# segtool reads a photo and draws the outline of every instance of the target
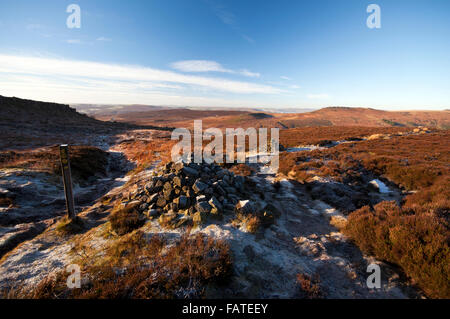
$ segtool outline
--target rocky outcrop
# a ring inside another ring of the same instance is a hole
[[[169,162],[158,171],[154,172],[152,177],[143,184],[134,188],[122,197],[122,205],[126,207],[137,201],[140,213],[151,219],[159,218],[160,223],[168,224],[173,227],[188,224],[202,224],[210,217],[217,219],[222,219],[223,215],[241,214],[246,215],[257,215],[272,222],[277,214],[274,209],[268,210],[264,201],[258,201],[268,193],[261,189],[257,190],[258,186],[252,178],[238,175],[216,164],[197,163]]]

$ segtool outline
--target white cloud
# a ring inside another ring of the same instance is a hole
[[[219,63],[215,61],[205,60],[186,60],[182,61],[175,62],[170,65],[173,69],[178,70],[184,72],[217,72],[234,74],[238,74],[249,77],[259,77],[261,73],[252,72],[246,69],[244,69],[237,71],[225,68]]]
[[[286,80],[292,80],[292,79],[286,76],[280,76],[281,79]]]
[[[290,85],[289,88],[292,89],[300,89],[301,87],[297,85]]]
[[[226,69],[220,64],[218,62],[206,60],[186,60],[184,61],[180,61],[172,63],[171,66],[174,69],[184,72],[216,72],[233,73],[233,71]]]
[[[66,39],[66,43],[73,44],[81,44],[81,40],[77,39],[68,39],[67,41]]]
[[[45,26],[41,24],[28,24],[27,26],[26,24],[26,29],[31,32],[38,35],[43,37],[48,38],[52,37],[52,35],[48,33],[48,28]],[[0,24],[1,26],[1,22]]]
[[[112,40],[111,38],[103,37],[103,36],[96,39],[97,41],[108,42],[112,41]]]
[[[320,94],[308,94],[307,97],[309,99],[328,99],[329,97],[329,95],[324,93]]]
[[[28,24],[26,27],[27,30],[40,30],[44,29],[44,26],[40,24]]]
[[[22,98],[44,101],[64,103],[125,104],[138,104],[192,106],[210,106],[237,107],[261,105],[271,106],[265,101],[257,101],[253,100],[199,96],[183,92],[170,91],[164,90],[166,85],[159,83],[154,83],[154,87],[151,83],[133,83],[122,81],[107,81],[84,79],[74,81],[73,79],[60,79],[56,81],[39,76],[21,75],[11,75],[0,72],[0,94],[6,96],[16,96]],[[167,85],[174,89],[179,88],[183,88],[175,85]]]
[[[119,103],[112,100],[116,99],[124,103],[134,103],[142,96],[142,102],[149,103],[154,100],[159,103],[163,101],[165,95],[169,101],[180,98],[179,104],[187,104],[189,99],[183,100],[194,92],[216,96],[222,92],[238,94],[279,94],[285,91],[272,86],[240,81],[236,81],[215,77],[207,77],[181,74],[176,72],[156,69],[140,66],[121,65],[53,58],[14,56],[0,54],[0,86],[2,95],[17,96],[34,95],[26,97],[44,100],[51,100],[55,97],[61,97],[56,101],[96,103]],[[172,94],[175,90],[179,94]]]
[[[251,71],[244,69],[239,72],[242,75],[249,77],[260,77],[260,73],[251,72]]]

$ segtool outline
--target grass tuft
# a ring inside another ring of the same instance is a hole
[[[85,228],[85,223],[80,217],[76,216],[75,219],[71,220],[66,216],[61,219],[56,226],[56,231],[61,234],[67,235],[76,234],[82,232]]]

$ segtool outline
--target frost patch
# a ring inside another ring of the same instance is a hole
[[[375,179],[371,181],[370,184],[374,185],[378,190],[381,193],[390,193],[392,192],[383,182],[378,179]]]

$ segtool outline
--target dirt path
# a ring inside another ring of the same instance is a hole
[[[13,190],[15,194],[15,205],[11,207],[0,207],[0,258],[6,253],[21,243],[37,236],[54,223],[57,218],[66,214],[66,208],[63,185],[60,177],[43,172],[26,169],[13,168],[9,169],[0,169],[0,190],[6,191]],[[95,183],[85,187],[74,184],[75,209],[79,212],[93,204],[99,198],[111,190],[124,184],[124,177],[127,172],[134,168],[135,164],[126,159],[120,148],[120,144],[128,140],[136,139],[147,140],[152,138],[153,130],[143,130],[139,129],[112,136],[99,136],[92,141],[93,145],[109,153],[105,177],[96,179]],[[46,151],[45,146],[31,151],[39,152]]]

